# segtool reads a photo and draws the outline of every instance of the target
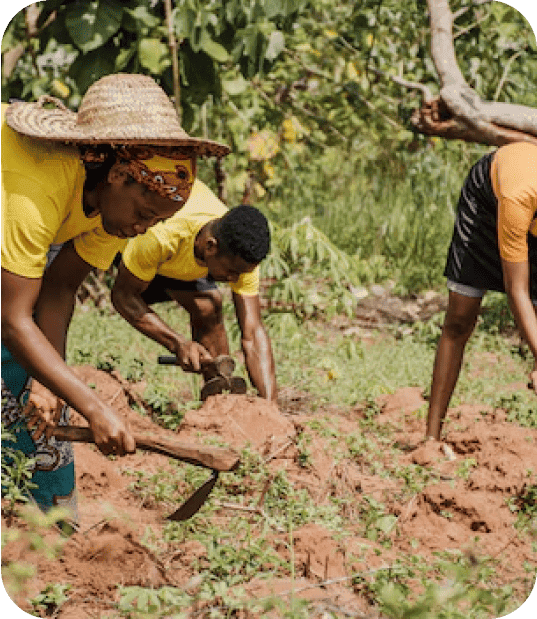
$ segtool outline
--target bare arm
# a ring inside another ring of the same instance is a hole
[[[65,248],[64,258],[55,267],[50,277],[45,280],[26,278],[2,269],[2,338],[8,348],[29,373],[52,392],[78,411],[87,419],[95,436],[96,442],[103,453],[114,452],[120,454],[135,451],[135,443],[124,423],[111,408],[99,399],[95,392],[77,378],[64,361],[65,338],[72,311],[76,289],[91,268],[69,246]],[[38,325],[32,316],[35,307]],[[40,294],[43,285],[44,295]]]
[[[185,371],[200,372],[202,361],[209,361],[213,358],[206,349],[196,342],[192,342],[169,327],[147,304],[142,297],[142,293],[146,290],[149,284],[132,274],[121,261],[112,292],[112,302],[118,313],[136,329],[146,336],[152,339],[166,348],[177,357],[179,364]]]
[[[259,296],[244,296],[233,293],[233,300],[242,336],[241,343],[245,357],[246,367],[252,383],[258,391],[260,396],[269,400],[275,401],[277,397],[277,389],[275,373],[275,366],[270,339],[262,322]]]
[[[522,336],[528,344],[534,357],[534,366],[530,376],[530,380],[537,395],[537,315],[531,299],[529,286],[530,276],[529,262],[510,262],[502,259],[502,265],[505,288],[514,317]]]

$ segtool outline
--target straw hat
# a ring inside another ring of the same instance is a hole
[[[189,155],[222,157],[230,152],[230,147],[213,141],[190,137],[180,125],[174,106],[162,88],[150,76],[130,74],[113,74],[100,79],[90,87],[81,102],[78,113],[72,112],[59,99],[46,95],[34,103],[14,102],[6,110],[6,123],[17,132],[34,138],[83,144],[101,144],[123,145],[134,144],[168,146],[178,153]],[[51,102],[55,107],[44,106]]]

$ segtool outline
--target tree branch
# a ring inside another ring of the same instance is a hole
[[[180,122],[181,120],[181,110],[180,87],[180,78],[178,58],[177,40],[175,36],[172,19],[172,9],[171,0],[164,0],[164,4],[165,10],[169,44],[172,63],[172,69],[174,96],[174,103],[176,111]]]
[[[417,130],[426,134],[498,146],[515,141],[528,141],[537,144],[537,109],[512,104],[482,101],[479,96],[467,83],[457,63],[453,41],[453,17],[447,0],[427,0],[430,15],[431,33],[431,53],[441,86],[438,99],[424,102],[421,109],[414,114],[411,121]]]

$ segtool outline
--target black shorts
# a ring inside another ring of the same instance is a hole
[[[157,274],[148,287],[141,295],[144,301],[149,305],[156,303],[173,300],[166,291],[171,290],[201,292],[217,289],[216,281],[210,276],[190,281],[185,281],[167,277]]]
[[[497,199],[493,191],[490,175],[491,164],[494,153],[489,153],[483,157],[473,166],[464,183],[458,203],[458,210],[444,274],[451,281],[476,288],[504,292],[503,272],[499,250],[498,235]],[[537,238],[528,233],[528,245],[529,253],[531,298],[537,298]]]

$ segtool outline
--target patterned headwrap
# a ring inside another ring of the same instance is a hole
[[[117,152],[117,160],[126,164],[128,173],[138,182],[143,184],[161,196],[177,202],[186,202],[191,192],[196,175],[196,156],[185,150],[181,150],[164,147],[120,147]],[[98,162],[102,159],[100,153],[90,148],[83,153],[82,158],[88,162]]]

